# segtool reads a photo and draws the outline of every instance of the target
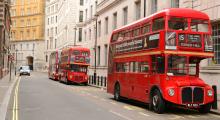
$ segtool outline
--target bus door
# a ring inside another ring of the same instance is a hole
[[[130,82],[129,84],[130,86],[129,91],[130,89],[129,97],[139,101],[146,102],[147,98],[148,98],[146,94],[149,90],[148,91],[149,85],[149,61],[148,57],[144,56],[146,57],[141,60],[143,61],[139,61],[131,62],[130,65],[130,73],[131,71],[129,78]]]
[[[160,86],[160,82],[162,77],[163,77],[165,70],[165,57],[160,55],[155,55],[151,56],[151,69],[149,77],[150,83],[149,82],[150,86],[150,87],[155,85]]]

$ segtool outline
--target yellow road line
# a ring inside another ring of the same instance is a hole
[[[142,112],[139,112],[139,114],[147,117],[151,115],[146,114]]]
[[[12,115],[12,120],[18,120],[18,94],[20,81],[21,77],[19,77],[18,82],[16,84],[14,96],[13,108]]]

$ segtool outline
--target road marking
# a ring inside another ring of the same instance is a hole
[[[187,117],[192,118],[198,118],[198,117],[190,115],[187,115]]]
[[[132,119],[127,117],[119,113],[115,112],[111,110],[108,112],[110,112],[118,116],[127,120],[134,120]]]
[[[108,101],[103,98],[99,99],[102,101]]]
[[[173,115],[174,117],[168,119],[173,120],[180,119],[184,119],[184,117],[179,115]]]
[[[139,112],[139,114],[147,117],[151,115],[146,114],[142,112]]]
[[[12,113],[12,120],[18,120],[18,96],[19,86],[21,78],[20,76],[19,79],[17,83],[16,84],[14,96],[13,110]]]
[[[132,107],[128,106],[123,106],[124,109],[130,110],[134,110]]]
[[[110,102],[111,104],[116,105],[116,103],[114,102]]]

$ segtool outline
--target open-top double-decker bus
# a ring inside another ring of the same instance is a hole
[[[72,47],[71,47],[63,49],[61,53],[60,71],[60,81],[62,81],[66,83],[67,84],[71,82],[74,83],[80,83],[87,85],[88,81],[88,76],[87,74],[88,68],[90,64],[90,50],[87,48],[76,46]]]
[[[205,113],[210,111],[211,104],[214,100],[213,89],[202,80],[199,76],[199,65],[200,61],[207,58],[211,58],[214,56],[213,51],[211,35],[211,27],[209,17],[204,13],[192,9],[176,8],[169,9],[166,9],[147,17],[113,31],[110,42],[108,68],[108,77],[107,92],[113,94],[115,99],[118,100],[123,97],[147,103],[149,103],[149,108],[158,113],[163,113],[167,104],[177,105],[199,110],[200,112]]]
[[[61,51],[57,50],[53,52],[52,52],[49,57],[49,65],[48,72],[48,76],[50,79],[59,80],[59,63]]]

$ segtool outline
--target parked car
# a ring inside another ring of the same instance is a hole
[[[20,74],[20,77],[22,75],[26,75],[30,76],[30,67],[28,66],[21,66],[19,70]]]

